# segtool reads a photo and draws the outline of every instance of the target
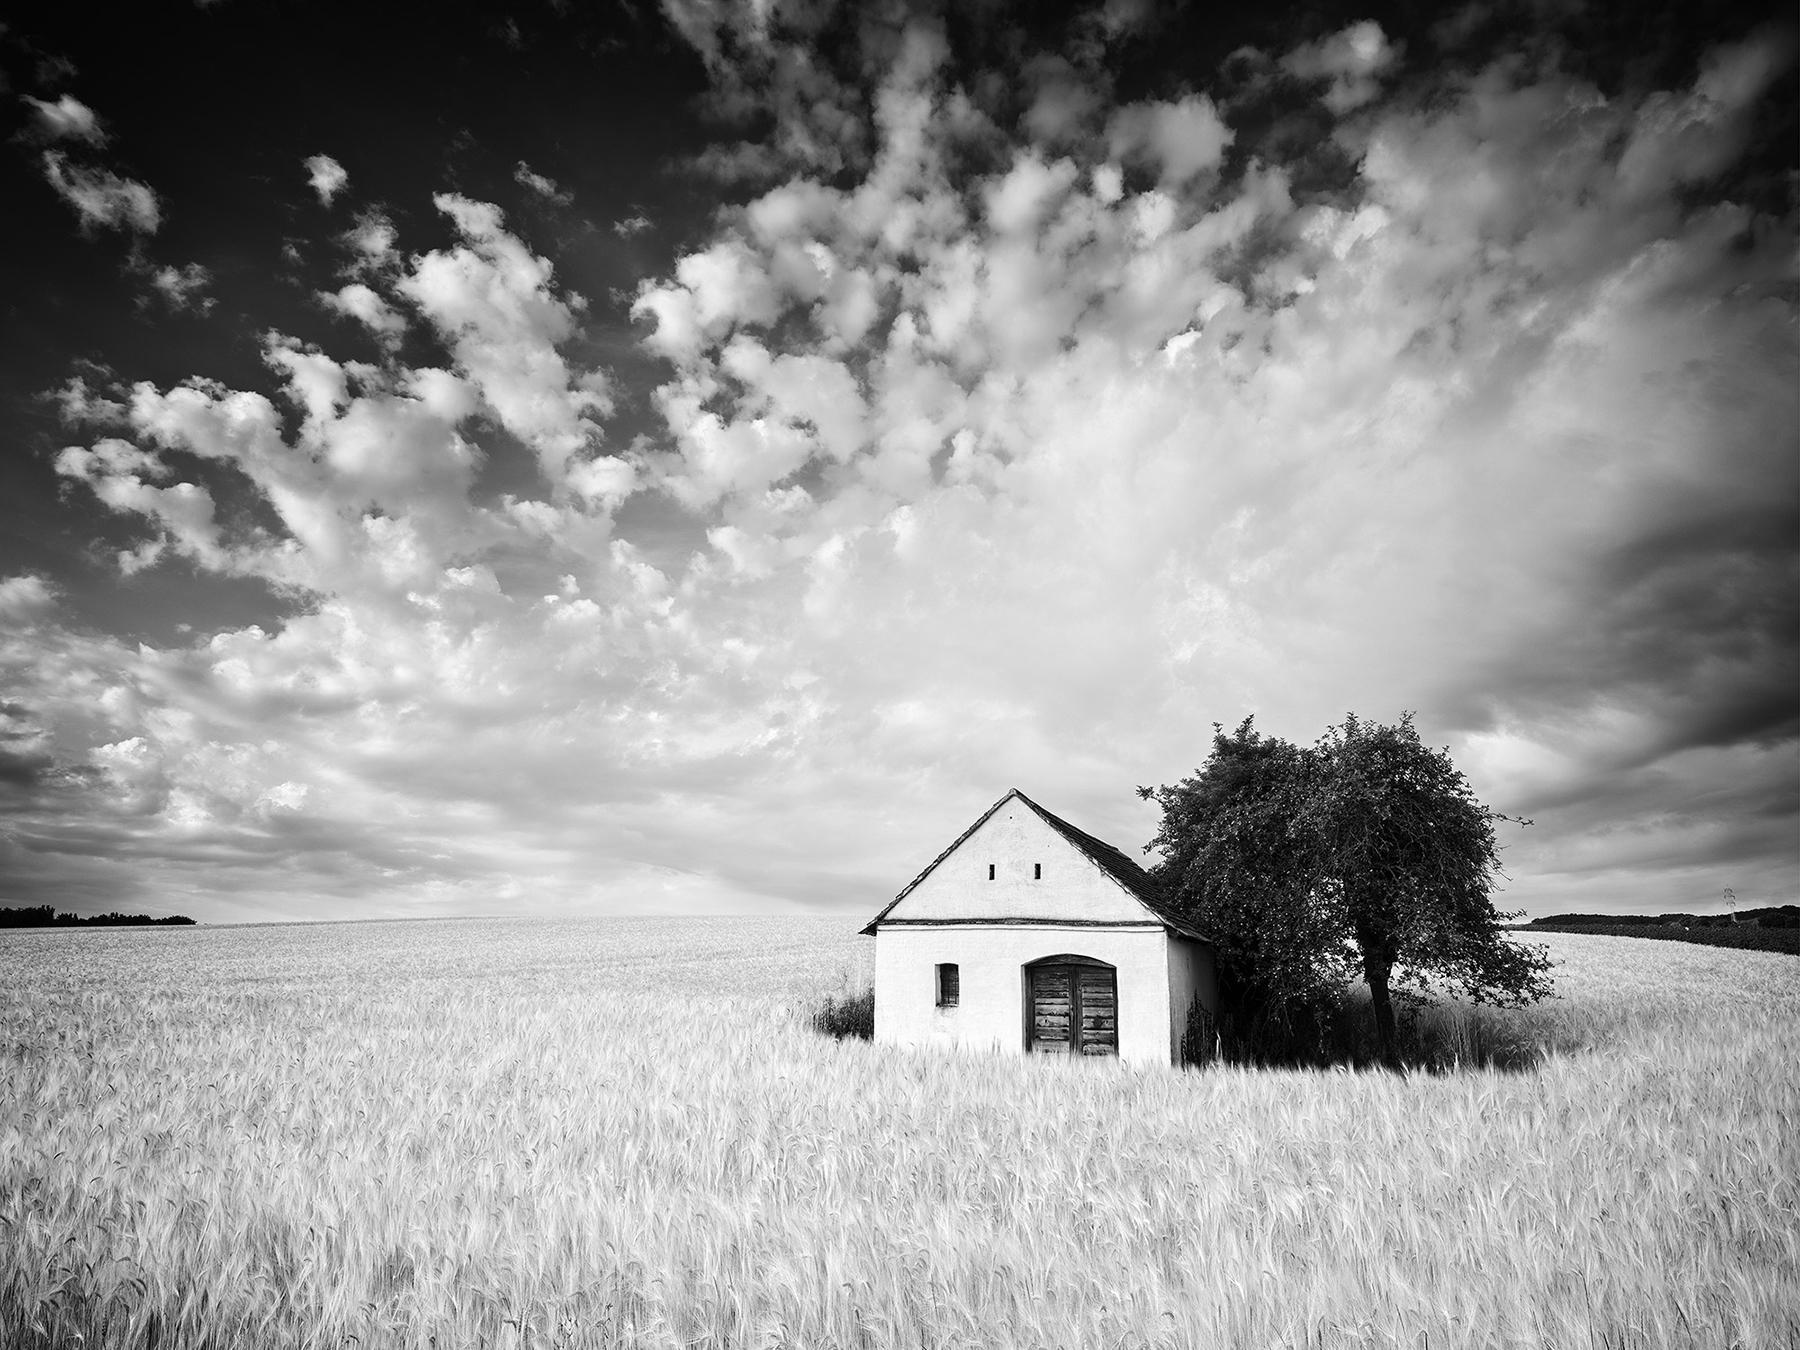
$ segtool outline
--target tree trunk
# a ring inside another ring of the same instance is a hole
[[[1396,1024],[1390,995],[1389,982],[1392,960],[1365,953],[1364,960],[1365,976],[1370,989],[1377,1030],[1379,1051],[1382,1062],[1391,1069],[1399,1070],[1401,1066],[1398,1054]]]

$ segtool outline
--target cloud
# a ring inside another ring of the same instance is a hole
[[[759,265],[742,240],[725,239],[703,252],[681,258],[674,285],[646,285],[633,306],[633,316],[654,318],[657,326],[648,343],[663,355],[677,361],[696,355],[708,341],[720,338],[738,326],[770,323],[780,311],[779,286]]]
[[[147,277],[154,292],[170,309],[178,311],[192,311],[202,314],[210,312],[215,304],[214,298],[204,293],[212,280],[210,271],[198,263],[189,263],[179,267],[167,266],[147,268]]]
[[[84,233],[99,227],[146,235],[155,233],[161,225],[161,208],[156,192],[143,183],[121,177],[105,169],[71,163],[61,151],[44,151],[42,162],[45,179],[62,199],[76,211]]]
[[[1304,78],[1344,84],[1346,180],[1320,191],[1277,154],[1233,156],[1232,105],[1201,93],[1119,105],[1106,80],[1073,63],[995,93],[937,26],[687,5],[675,20],[716,74],[715,94],[770,117],[777,175],[724,204],[632,305],[654,389],[584,363],[593,319],[494,205],[441,193],[450,242],[411,256],[383,217],[358,224],[342,286],[319,300],[384,343],[368,361],[268,333],[265,387],[72,380],[57,397],[89,429],[56,462],[67,483],[143,533],[122,568],[184,563],[208,577],[254,578],[294,601],[289,618],[160,647],[83,632],[27,585],[32,637],[0,636],[8,699],[29,710],[13,868],[38,887],[59,868],[100,889],[120,861],[215,913],[343,913],[635,907],[710,894],[718,905],[871,907],[1012,782],[1128,848],[1153,827],[1130,787],[1192,771],[1215,723],[1254,712],[1271,732],[1310,738],[1348,710],[1389,719],[1410,708],[1496,807],[1537,817],[1507,853],[1515,899],[1542,909],[1694,906],[1731,884],[1742,898],[1791,899],[1800,492],[1793,459],[1792,219],[1761,216],[1720,189],[1744,154],[1783,49],[1755,36],[1708,54],[1685,85],[1627,95],[1504,53],[1472,72],[1409,71],[1342,33],[1305,48]],[[650,419],[628,450],[609,447],[614,402],[630,398]]]
[[[1093,125],[1104,110],[1106,99],[1105,82],[1080,69],[1063,55],[1042,54],[1028,63],[1023,73],[1032,90],[1032,101],[1024,115],[1024,126],[1035,144],[1059,147],[1081,144],[1093,130]]]
[[[359,215],[355,226],[340,237],[341,243],[353,253],[349,272],[356,275],[372,272],[390,270],[398,266],[399,258],[395,248],[399,234],[390,219],[380,210],[370,210]]]
[[[1099,18],[1102,28],[1113,37],[1138,33],[1153,26],[1153,0],[1107,0],[1100,8]]]
[[[322,205],[330,206],[338,193],[348,184],[349,174],[333,157],[318,153],[303,161],[308,174],[308,183],[316,193]]]
[[[1380,94],[1380,79],[1396,65],[1399,54],[1376,22],[1363,20],[1327,38],[1299,46],[1281,58],[1281,68],[1301,80],[1329,82],[1321,99],[1333,113],[1342,115],[1368,104]]]
[[[225,566],[226,557],[219,540],[213,497],[205,486],[191,482],[178,482],[164,488],[153,481],[168,477],[171,472],[158,456],[121,439],[105,439],[88,448],[73,446],[63,449],[55,463],[60,475],[88,483],[102,502],[113,510],[139,515],[158,524],[166,540],[203,565],[217,569]],[[128,563],[126,572],[138,570]]]
[[[516,166],[513,177],[515,182],[526,187],[539,196],[557,205],[566,206],[573,202],[573,194],[560,189],[554,180],[532,171],[526,162],[521,159]]]
[[[335,292],[320,292],[317,298],[327,308],[343,316],[355,319],[385,344],[394,344],[405,333],[407,326],[405,318],[388,304],[378,293],[363,283],[355,282],[346,285]]]
[[[121,402],[107,397],[90,385],[89,375],[98,380],[112,380],[112,370],[102,366],[93,366],[87,373],[70,376],[61,387],[43,396],[54,402],[64,423],[71,426],[84,425],[115,428],[126,426],[126,408]]]
[[[612,227],[614,233],[623,238],[629,238],[653,227],[653,223],[643,214],[634,214],[615,221]]]
[[[498,208],[451,194],[439,194],[433,202],[454,223],[464,242],[458,247],[419,257],[396,289],[425,315],[449,346],[473,386],[507,430],[533,448],[546,475],[559,486],[571,485],[570,467],[592,460],[601,438],[600,422],[613,408],[605,374],[572,371],[558,349],[575,333],[571,300],[552,291],[553,267],[505,231]],[[575,482],[591,486],[606,484],[610,500],[629,487],[629,475],[584,476]]]
[[[0,578],[0,613],[11,623],[26,623],[48,614],[55,607],[55,594],[53,588],[43,577],[28,573]]]
[[[1781,64],[1779,43],[1756,38],[1709,55],[1693,88],[1612,102],[1571,78],[1496,63],[1466,87],[1373,123],[1355,200],[1331,206],[1296,203],[1278,165],[1193,202],[1187,186],[1217,167],[1232,132],[1200,98],[1116,110],[1107,148],[1155,174],[1160,190],[1131,192],[1108,164],[1087,178],[1032,147],[985,181],[987,236],[946,200],[950,101],[891,123],[868,178],[841,192],[798,181],[756,199],[637,302],[652,344],[681,370],[660,398],[680,454],[657,465],[663,489],[690,503],[718,503],[727,524],[708,535],[728,574],[770,588],[794,568],[795,599],[822,632],[839,609],[863,616],[853,641],[905,670],[920,696],[1034,717],[1059,744],[1139,743],[1141,729],[1090,713],[1128,701],[1165,733],[1196,686],[1228,714],[1259,708],[1306,736],[1349,707],[1425,707],[1443,736],[1556,739],[1591,721],[1614,728],[1590,743],[1581,804],[1549,831],[1566,847],[1623,795],[1603,765],[1631,763],[1667,820],[1692,810],[1668,766],[1701,736],[1754,758],[1763,739],[1792,737],[1794,489],[1782,430],[1796,410],[1779,360],[1780,227],[1728,205],[1682,206],[1681,195],[1728,164],[1745,143],[1743,115]],[[771,331],[826,344],[845,337],[818,303],[825,277],[852,273],[878,281],[872,308],[895,319],[866,355],[856,451],[841,472],[811,420],[782,412],[758,384]],[[1396,56],[1379,29],[1360,26],[1294,54],[1291,73],[1335,81],[1326,98],[1339,113],[1369,103]],[[1778,850],[1766,836],[1750,867],[1770,883]],[[946,740],[923,750],[927,763],[967,763]],[[943,652],[956,673],[934,685],[925,651]],[[1607,720],[1617,706],[1641,710],[1633,731]],[[931,613],[929,633],[889,617]]]
[[[75,378],[57,395],[67,419],[106,427],[105,439],[64,449],[55,467],[113,511],[142,520],[154,533],[121,557],[128,570],[154,565],[167,553],[224,575],[258,578],[283,592],[344,597],[380,609],[399,603],[435,605],[444,586],[466,601],[466,587],[450,575],[490,549],[536,548],[547,533],[591,531],[604,542],[608,512],[635,489],[635,470],[599,449],[610,398],[603,373],[571,365],[557,349],[573,337],[576,298],[556,288],[551,267],[507,232],[495,207],[445,195],[439,201],[464,242],[401,262],[386,220],[365,220],[358,232],[394,271],[319,294],[321,304],[366,326],[390,355],[380,364],[338,359],[277,332],[264,335],[264,359],[277,384],[274,397],[195,379],[165,390],[148,383],[105,389]],[[506,500],[496,506],[477,506],[470,494],[484,455],[471,437],[489,419],[528,447],[557,505]],[[449,366],[403,365],[391,358],[411,311],[442,345]],[[223,472],[262,503],[260,513],[225,512],[212,486]]]
[[[728,182],[771,181],[793,168],[828,174],[865,167],[871,139],[861,82],[865,70],[887,69],[914,83],[926,77],[948,52],[939,27],[926,22],[894,25],[886,13],[830,5],[796,6],[779,12],[760,5],[726,5],[707,0],[666,0],[661,9],[669,23],[703,60],[713,81],[708,105],[722,119],[746,124],[765,117],[768,132],[730,146],[714,146],[694,163],[703,172]]]
[[[32,108],[38,134],[48,140],[76,140],[97,147],[105,144],[107,138],[103,123],[92,110],[72,95],[64,94],[53,103],[26,96],[23,101]]]
[[[1158,170],[1163,186],[1181,186],[1200,173],[1217,167],[1234,134],[1223,124],[1212,101],[1202,94],[1171,103],[1133,104],[1114,113],[1108,132],[1112,153],[1121,158],[1146,162]]]

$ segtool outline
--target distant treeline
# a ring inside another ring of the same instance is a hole
[[[1742,911],[1737,914],[1699,916],[1675,913],[1654,916],[1570,914],[1548,916],[1515,926],[1515,931],[1547,931],[1680,941],[1729,948],[1772,951],[1800,956],[1800,906],[1786,905]]]
[[[195,923],[193,919],[179,914],[157,919],[144,915],[113,913],[89,916],[56,913],[51,906],[0,908],[0,928],[19,928],[85,926],[146,926],[191,925]]]
[[[1719,914],[1699,916],[1684,913],[1668,913],[1654,916],[1640,915],[1558,914],[1532,920],[1528,927],[1556,930],[1588,929],[1597,927],[1672,926],[1695,928],[1747,926],[1767,928],[1800,928],[1800,906],[1784,905],[1739,911],[1735,914]]]

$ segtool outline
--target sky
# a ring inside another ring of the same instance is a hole
[[[1503,813],[1504,911],[1696,912],[1800,899],[1800,132],[1792,7],[1577,1],[1249,7],[681,1],[500,7],[148,1],[95,14],[60,5],[0,29],[0,902],[238,921],[518,914],[813,912],[861,923],[1009,787],[1134,853],[1157,823],[1134,789],[1194,773],[1221,723],[1309,742],[1346,716],[1415,722]]]

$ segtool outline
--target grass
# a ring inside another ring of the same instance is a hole
[[[479,922],[0,934],[0,1343],[9,1346],[917,1346],[936,1347],[1791,1346],[1800,1336],[1800,1067],[1800,964],[1779,955],[1549,933],[1561,997],[1488,1026],[1535,1052],[1529,1068],[1401,1076],[1343,1071],[1127,1071],[1114,1064],[918,1056],[812,1031],[806,1010],[868,980],[869,946],[836,921],[748,920]]]
[[[1553,931],[1560,931],[1602,936],[1611,936],[1676,941],[1741,950],[1754,950],[1800,955],[1800,928],[1745,925],[1739,926],[1687,926],[1676,924],[1570,924],[1522,926],[1518,931],[1529,940],[1532,935]]]

